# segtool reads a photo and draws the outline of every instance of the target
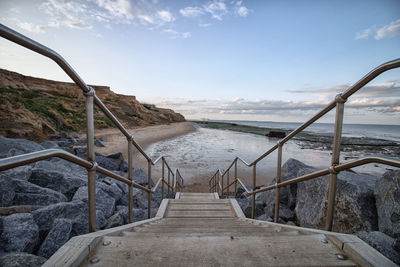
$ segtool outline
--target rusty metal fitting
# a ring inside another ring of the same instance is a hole
[[[342,94],[337,94],[335,97],[336,104],[337,103],[344,103],[348,100],[346,98],[345,100],[342,96]]]
[[[89,90],[89,91],[84,93],[84,95],[89,97],[90,96],[94,96],[95,95],[95,91],[92,87],[88,86]]]
[[[338,174],[339,172],[335,170],[336,165],[333,165],[329,167],[329,172],[332,174]]]
[[[89,171],[95,171],[97,169],[98,165],[96,161],[93,161],[92,164],[93,165],[89,168],[86,169]]]
[[[280,140],[277,142],[278,146],[278,147],[282,147],[283,145],[283,144],[282,140]]]

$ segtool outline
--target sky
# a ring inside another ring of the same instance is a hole
[[[114,92],[136,96],[139,101],[173,109],[189,119],[250,120],[267,121],[303,122],[313,116],[337,95],[356,82],[378,65],[400,57],[400,0],[313,1],[293,0],[260,1],[216,0],[192,1],[130,0],[0,0],[0,22],[5,25],[47,46],[61,54],[88,84],[109,85]],[[345,123],[400,124],[400,69],[388,71],[371,82],[348,100],[345,107]],[[63,81],[71,81],[67,75],[52,61],[4,39],[0,39],[0,67],[27,75]],[[334,112],[330,112],[318,122],[333,122]]]

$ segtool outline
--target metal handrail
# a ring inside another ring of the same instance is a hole
[[[235,184],[235,197],[237,193],[237,185],[238,181],[242,185],[246,192],[252,194],[252,212],[251,217],[254,218],[255,214],[255,195],[260,192],[273,189],[276,189],[274,222],[277,222],[279,214],[279,187],[287,185],[288,181],[280,183],[282,159],[282,148],[284,144],[317,120],[336,107],[335,125],[331,166],[326,170],[319,171],[309,175],[299,177],[293,180],[298,182],[328,174],[330,174],[330,178],[328,196],[328,207],[326,225],[326,230],[332,230],[334,210],[334,203],[336,192],[336,188],[337,174],[341,171],[350,168],[354,162],[351,162],[340,165],[339,160],[342,130],[344,109],[344,105],[348,98],[372,80],[382,73],[388,70],[400,67],[400,59],[396,59],[385,63],[375,68],[358,81],[344,92],[336,96],[334,100],[310,119],[291,132],[284,138],[279,141],[267,151],[252,162],[248,163],[239,157],[235,157],[227,169],[222,173],[220,169],[216,171],[209,181],[210,192],[219,192],[217,185],[220,179],[222,183],[221,194],[225,191],[229,196],[229,189],[231,185]],[[263,189],[255,190],[256,184],[256,164],[276,150],[278,150],[277,171],[276,183]],[[249,191],[241,180],[237,177],[237,164],[239,160],[248,167],[253,167],[253,190]],[[371,162],[375,162],[398,167],[398,163],[394,163],[385,159],[379,158],[367,158],[356,161],[357,166],[367,164]],[[233,165],[235,169],[234,183],[229,183],[229,173]],[[226,174],[228,187],[223,188],[223,181]]]
[[[133,222],[133,216],[132,212],[133,206],[133,187],[146,191],[148,194],[148,218],[151,218],[151,194],[153,193],[151,189],[151,166],[153,166],[160,160],[162,160],[162,198],[164,198],[164,184],[168,184],[168,197],[170,197],[170,175],[175,176],[163,156],[159,157],[154,161],[146,154],[142,147],[138,144],[134,138],[121,123],[98,97],[92,87],[88,86],[63,57],[53,50],[1,24],[0,25],[0,36],[35,52],[51,59],[58,64],[83,92],[86,97],[87,152],[87,162],[80,161],[70,155],[64,153],[46,150],[39,154],[32,153],[24,159],[12,157],[2,160],[4,167],[11,166],[27,160],[32,162],[42,159],[52,157],[48,155],[55,155],[66,159],[76,164],[83,164],[88,171],[88,183],[89,231],[92,232],[96,230],[96,222],[95,179],[96,171],[100,172],[108,176],[126,183],[126,179],[103,168],[98,165],[95,160],[94,141],[94,117],[93,104],[96,104],[100,109],[113,123],[127,139],[128,143],[128,169],[129,191],[128,195],[129,199],[129,222]],[[146,188],[133,182],[133,146],[145,157],[148,162],[148,187]],[[174,185],[171,190],[172,194],[178,190],[182,190],[182,183],[178,183],[178,187]],[[164,166],[167,165],[168,182],[165,181]],[[6,165],[4,160],[9,160]],[[160,184],[158,182],[156,187]],[[89,167],[88,162],[91,164]]]

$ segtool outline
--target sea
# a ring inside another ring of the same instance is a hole
[[[343,124],[342,136],[353,137],[366,137],[375,138],[394,141],[400,141],[400,125],[393,125],[371,124]],[[224,120],[212,120],[217,122],[234,123],[242,125],[255,126],[260,127],[281,129],[288,130],[293,130],[297,128],[302,125],[302,123],[290,122],[257,121]],[[334,123],[314,123],[304,130],[306,131],[327,134],[333,134],[334,130]]]
[[[219,168],[222,172],[229,166],[234,158],[238,156],[250,163],[276,144],[277,139],[253,134],[216,129],[204,128],[196,125],[196,131],[190,133],[154,143],[146,148],[146,152],[155,157],[162,155],[166,157],[170,165],[178,167],[187,182],[194,181],[207,181]],[[330,166],[332,154],[330,149],[312,149],[304,148],[293,140],[289,140],[283,147],[282,164],[292,157],[308,165],[318,168],[326,168]],[[343,131],[343,136],[378,138],[400,142],[400,126],[392,125],[378,125],[344,124]],[[269,183],[276,175],[277,163],[277,152],[275,151],[257,164],[257,184],[260,185]],[[249,121],[219,121],[223,122],[272,128],[292,130],[298,127],[301,123]],[[378,176],[393,168],[380,164],[369,164],[360,167],[354,168],[353,171],[372,174]],[[340,152],[340,163],[368,156],[381,156],[368,151]],[[316,123],[305,130],[320,133],[333,133],[334,125],[327,123]],[[245,180],[252,181],[252,169],[239,163],[239,176]],[[383,157],[398,160],[398,156],[383,155]]]

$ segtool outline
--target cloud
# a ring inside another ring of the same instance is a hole
[[[160,19],[166,22],[171,22],[175,20],[175,18],[169,11],[163,10],[162,11],[158,11],[157,14]]]
[[[376,40],[379,40],[386,37],[394,36],[400,34],[400,19],[397,20],[393,22],[388,25],[384,26],[381,28],[377,30],[375,37]]]
[[[372,36],[374,35],[375,40],[380,40],[384,38],[393,36],[398,35],[400,34],[400,19],[399,19],[395,21],[394,21],[389,24],[382,27],[378,29],[375,25],[362,31],[362,32],[356,34],[355,39],[356,40],[363,39],[367,39]]]
[[[213,25],[210,23],[200,23],[199,26],[202,27],[209,27]]]
[[[325,107],[331,101],[283,101],[261,100],[247,100],[243,99],[229,100],[209,100],[205,99],[193,101],[194,100],[180,99],[176,100],[151,101],[161,107],[170,108],[185,115],[204,114],[236,114],[271,115],[284,115],[282,114],[300,116],[309,115],[320,110]],[[356,99],[346,103],[346,110],[353,109],[366,109],[381,113],[386,113],[390,112],[395,113],[400,113],[400,99],[394,100],[373,100],[364,98],[362,99]]]
[[[33,33],[45,33],[44,27],[42,26],[36,25],[31,23],[23,22],[18,22],[18,27],[20,27],[20,28]]]
[[[373,84],[365,86],[361,89],[355,94],[358,97],[400,97],[400,80],[395,80],[393,81],[389,81],[385,83]],[[327,88],[317,89],[311,90],[307,89],[301,90],[285,90],[286,93],[302,94],[331,95],[340,93],[348,89],[352,85],[348,84],[340,84]]]
[[[368,37],[372,34],[372,30],[373,29],[369,28],[364,30],[360,33],[357,33],[355,38],[356,40],[361,39],[365,39],[370,38]]]
[[[224,2],[220,1],[214,1],[214,2],[204,5],[203,7],[206,12],[210,13],[212,18],[222,21],[222,17],[228,13],[227,8]]]
[[[113,17],[115,17],[129,20],[133,18],[133,9],[130,1],[128,0],[93,0],[98,6],[104,9]]]
[[[182,16],[187,17],[197,17],[204,14],[204,12],[202,8],[198,7],[186,7],[184,8],[179,10]]]
[[[174,39],[179,39],[177,38],[185,39],[191,37],[191,36],[190,32],[178,32],[174,30],[170,29],[165,29],[164,32],[170,34],[171,38]]]
[[[242,5],[242,1],[237,1],[235,5],[234,11],[235,9],[235,14],[236,14],[242,17],[246,17],[249,13],[249,9],[247,7],[243,6]]]

